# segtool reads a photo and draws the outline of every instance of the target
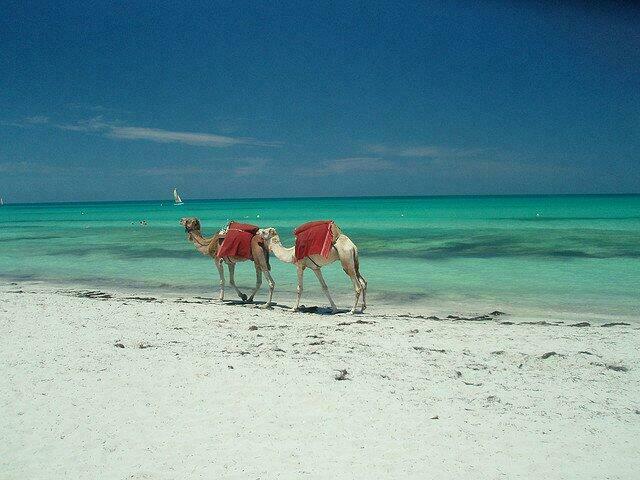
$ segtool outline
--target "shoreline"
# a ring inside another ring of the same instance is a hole
[[[533,473],[546,478],[566,478],[567,471],[577,478],[631,479],[640,468],[637,433],[640,426],[638,337],[640,324],[577,328],[568,324],[537,324],[497,315],[490,320],[432,319],[386,313],[325,315],[215,303],[194,297],[164,298],[70,290],[58,293],[34,286],[5,284],[0,287],[0,355],[4,374],[0,389],[0,433],[6,441],[0,447],[0,478],[112,478],[116,479],[213,478],[423,478],[427,475],[442,478],[530,478]]]
[[[499,302],[490,302],[485,299],[470,299],[463,302],[437,299],[432,302],[410,300],[405,303],[382,302],[369,299],[367,308],[364,315],[385,316],[400,316],[410,318],[423,318],[436,317],[440,320],[452,319],[446,317],[457,317],[471,319],[488,315],[492,312],[500,312],[503,320],[507,317],[516,322],[542,322],[563,324],[587,322],[596,326],[602,324],[622,322],[640,326],[640,313],[604,313],[586,310],[578,312],[553,308],[533,308],[520,305],[516,306],[507,301]],[[266,299],[266,289],[264,285],[252,304],[241,302],[230,285],[226,286],[225,299],[222,303],[217,300],[218,292],[217,284],[208,289],[163,287],[151,287],[147,285],[116,285],[110,282],[68,281],[47,280],[43,281],[17,279],[0,275],[0,292],[5,288],[16,288],[34,292],[72,294],[83,291],[95,291],[104,293],[114,298],[139,297],[152,297],[158,300],[167,301],[183,298],[195,298],[208,301],[214,305],[231,305],[250,308],[260,306]],[[318,309],[326,314],[328,303],[322,292],[312,288],[305,290],[301,305]],[[276,291],[273,298],[277,308],[288,309],[295,301],[295,292],[282,288]],[[331,293],[338,306],[340,314],[345,314],[349,309],[353,301],[352,291],[332,291]],[[244,293],[250,290],[252,286],[238,285]]]

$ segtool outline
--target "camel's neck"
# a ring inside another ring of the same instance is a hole
[[[199,230],[191,230],[188,235],[189,240],[194,244],[198,251],[199,251],[204,255],[209,255],[211,242],[214,240],[215,236],[207,238],[203,236]]]
[[[271,238],[269,242],[269,248],[274,254],[278,259],[286,263],[295,263],[295,247],[288,248],[283,246],[278,236]]]

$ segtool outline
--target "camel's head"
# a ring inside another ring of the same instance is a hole
[[[276,238],[278,238],[278,234],[275,228],[271,227],[267,228],[257,230],[257,235],[261,237],[268,243],[271,239]]]
[[[189,233],[196,230],[199,231],[201,228],[200,223],[198,219],[194,217],[185,217],[180,219],[180,224],[184,227],[186,232]]]

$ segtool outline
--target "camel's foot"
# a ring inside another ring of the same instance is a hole
[[[289,310],[292,312],[298,312],[300,310],[299,307],[293,307]]]
[[[249,302],[253,302],[254,300],[254,296],[250,296],[246,301]]]
[[[258,308],[265,309],[270,309],[272,308],[272,304],[268,302],[263,304]]]
[[[242,293],[237,294],[239,295],[240,299],[244,302],[248,301],[247,300],[247,295]]]
[[[331,314],[335,314],[338,313],[338,308],[334,306],[331,309]]]
[[[349,314],[353,314],[352,315],[357,313],[357,309],[354,308],[350,310],[349,313]]]

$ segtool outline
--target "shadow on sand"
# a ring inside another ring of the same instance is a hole
[[[333,315],[332,311],[330,307],[310,306],[301,305],[297,311],[303,313],[308,313],[320,315]],[[222,303],[229,305],[258,308],[265,303],[264,302],[256,301],[251,302],[233,299],[235,300],[224,300]],[[272,303],[272,305],[268,308],[273,309],[277,308],[282,310],[291,311],[292,306],[278,303]],[[348,313],[349,309],[339,309],[335,314]],[[360,315],[360,312],[356,313]]]

